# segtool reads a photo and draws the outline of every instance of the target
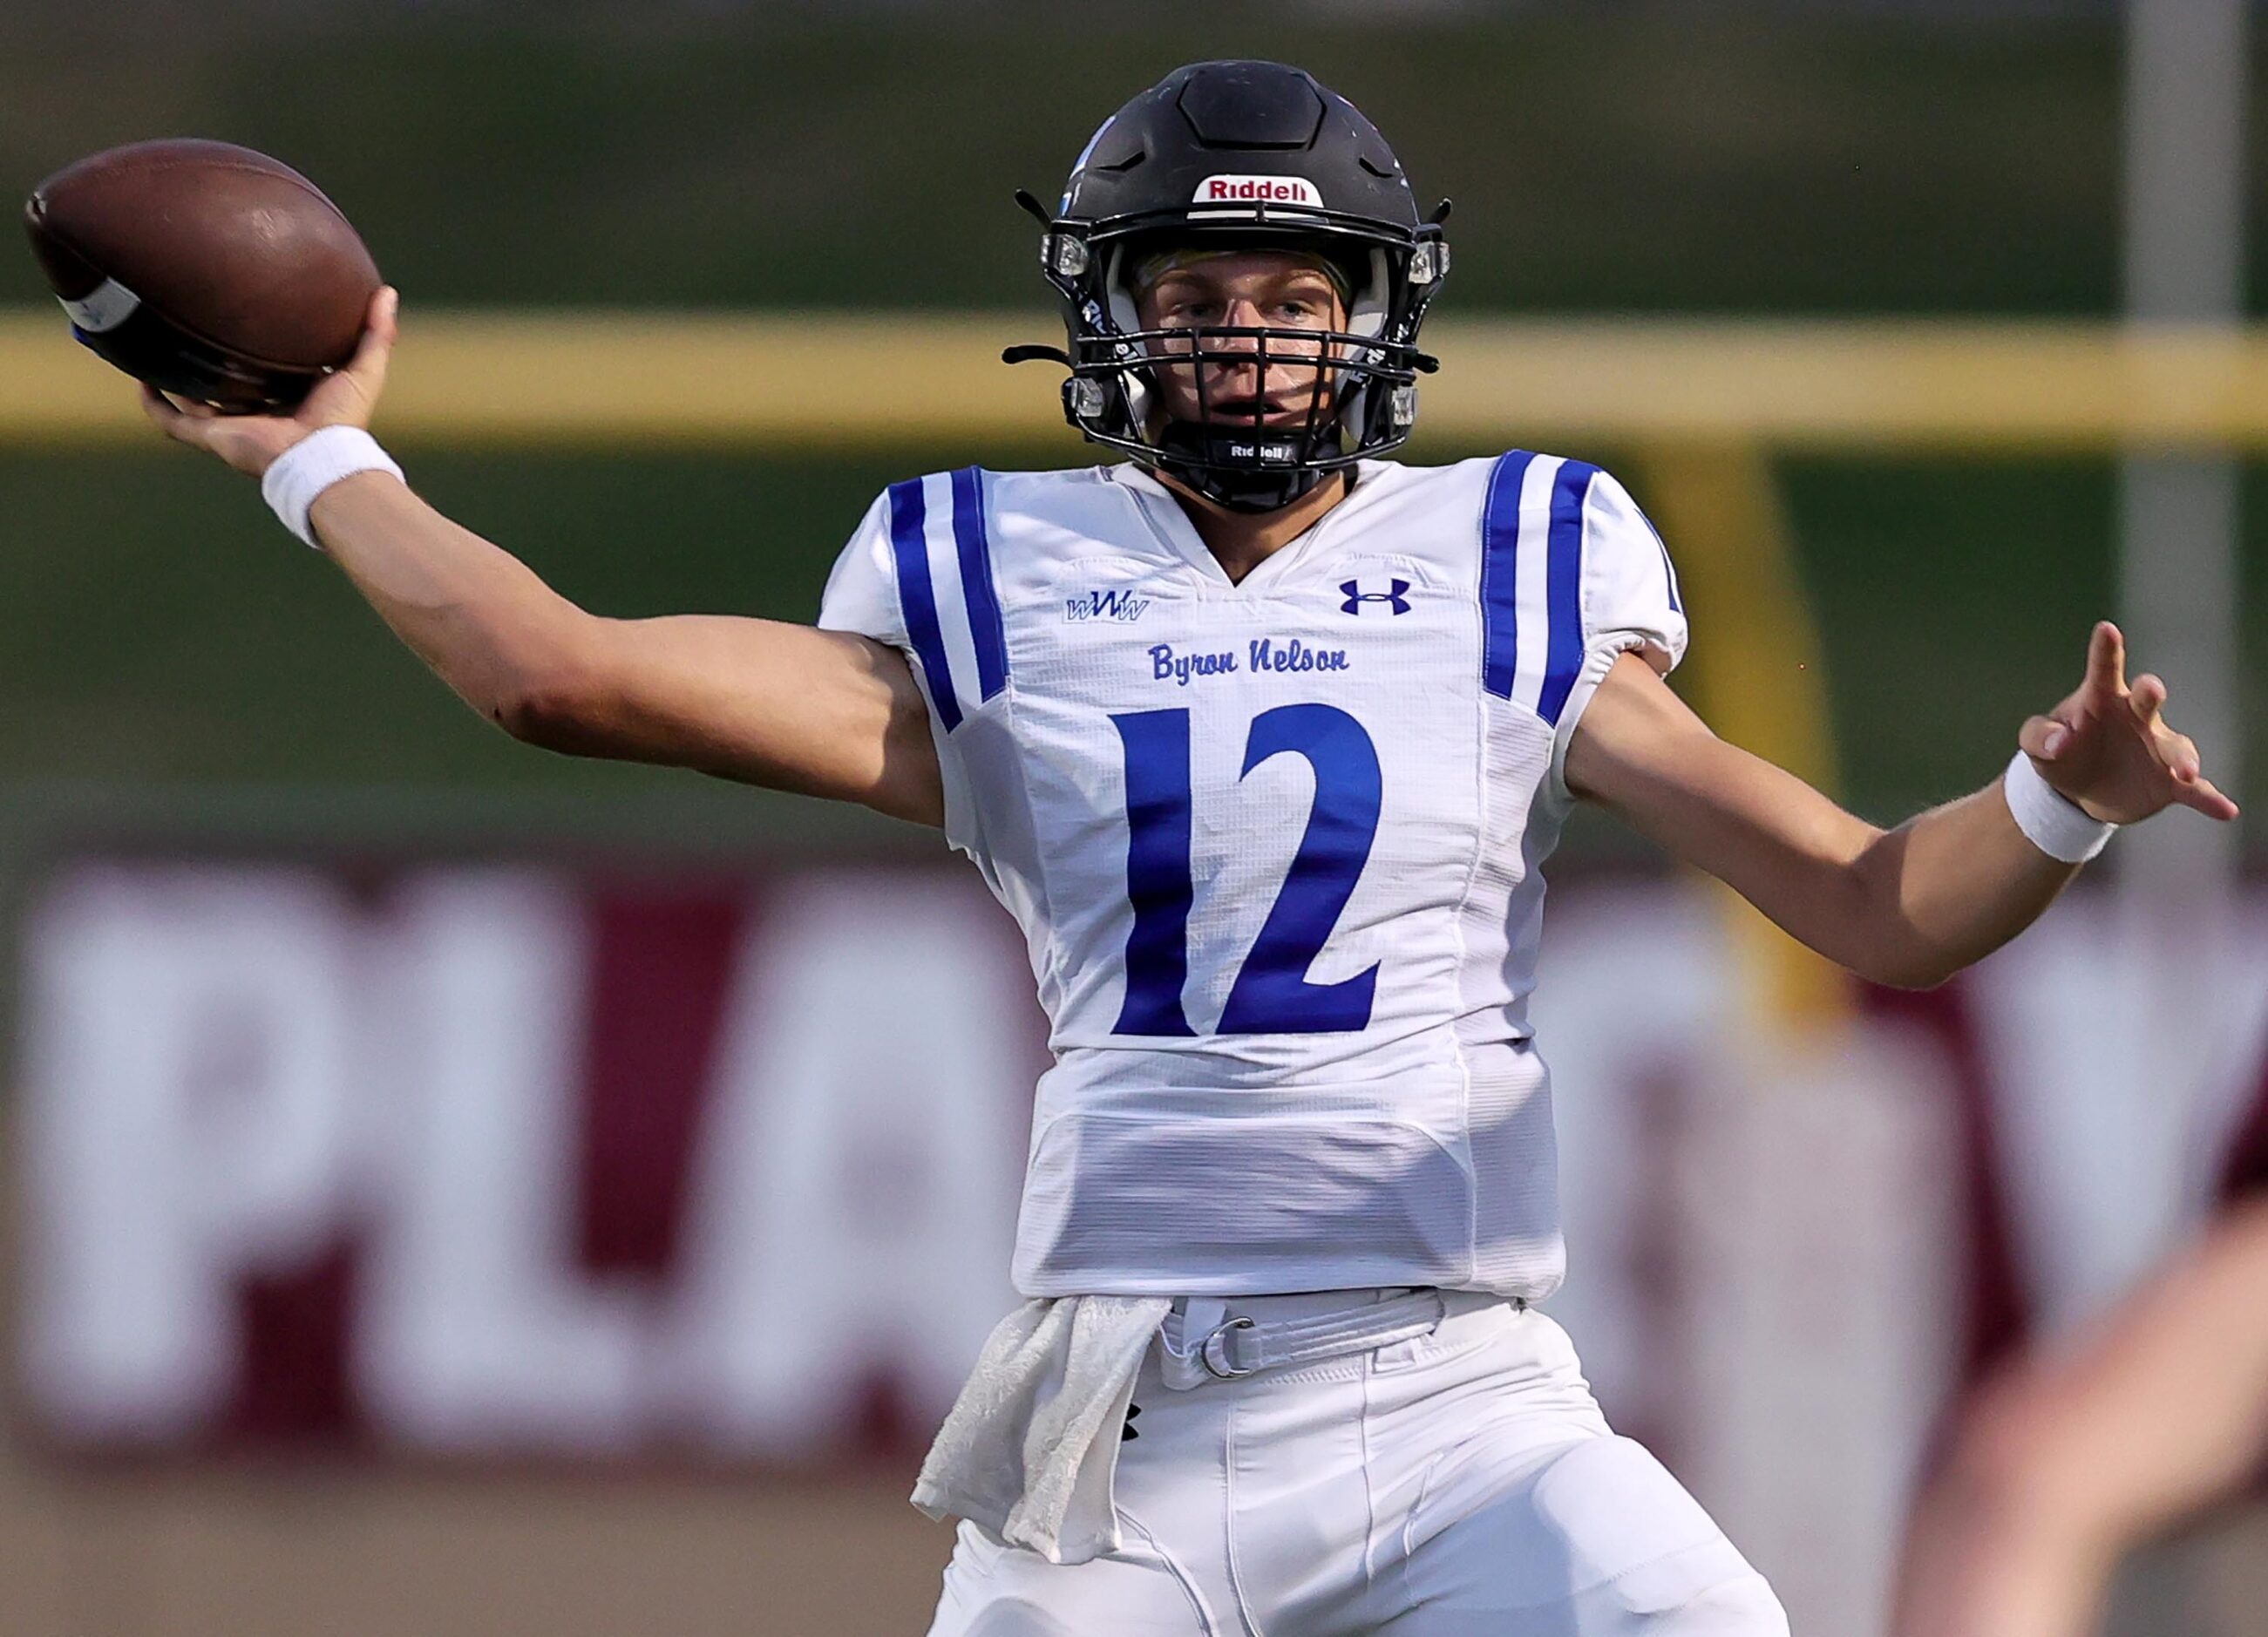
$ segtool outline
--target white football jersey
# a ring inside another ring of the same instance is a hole
[[[830,578],[820,624],[867,635],[907,653],[931,705],[952,844],[969,855],[1026,933],[1055,1059],[1039,1085],[1013,1272],[1024,1294],[1256,1294],[1378,1286],[1444,1286],[1538,1298],[1562,1273],[1549,1085],[1527,1025],[1548,855],[1571,801],[1561,768],[1573,725],[1615,655],[1638,647],[1666,670],[1683,653],[1687,630],[1667,552],[1624,488],[1594,466],[1524,452],[1431,469],[1366,461],[1344,501],[1233,585],[1166,487],[1133,465],[1030,473],[951,472],[894,484],[871,509]]]

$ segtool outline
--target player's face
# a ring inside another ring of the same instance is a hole
[[[1143,286],[1138,300],[1141,327],[1152,330],[1266,328],[1271,331],[1344,331],[1347,315],[1336,285],[1316,260],[1291,252],[1257,250],[1197,254],[1172,259]],[[1266,368],[1261,367],[1261,337],[1219,334],[1194,339],[1182,351],[1203,348],[1204,362],[1160,368],[1155,372],[1161,409],[1168,419],[1293,430],[1329,415],[1331,385],[1324,362],[1334,354],[1329,343],[1283,339],[1279,333],[1265,339]],[[1174,343],[1152,343],[1171,355]]]

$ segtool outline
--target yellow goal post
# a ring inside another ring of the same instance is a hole
[[[1420,387],[1427,439],[1469,444],[1517,440],[1549,445],[1756,442],[1776,449],[2046,452],[2268,450],[2268,328],[2129,327],[2080,322],[1911,320],[1776,321],[1536,320],[1438,321],[1426,334],[1445,367]],[[459,446],[626,445],[826,450],[982,441],[989,447],[1062,446],[1050,369],[999,364],[1002,346],[1060,336],[1050,314],[988,312],[733,313],[422,311],[410,307],[381,428],[392,442]],[[146,434],[119,377],[70,343],[59,313],[0,311],[0,447],[109,443]]]

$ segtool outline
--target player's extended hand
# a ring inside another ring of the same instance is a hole
[[[343,368],[320,380],[291,416],[224,415],[205,403],[178,402],[145,383],[142,405],[149,417],[172,439],[213,453],[236,469],[258,478],[281,453],[317,430],[339,424],[366,429],[383,387],[389,358],[397,333],[398,292],[389,285],[373,295],[364,334],[351,361]]]
[[[2146,673],[2129,686],[2124,679],[2124,643],[2117,626],[2104,621],[2093,629],[2084,680],[2050,715],[2029,719],[2020,733],[2020,743],[2050,785],[2099,821],[2131,824],[2176,802],[2223,822],[2236,817],[2238,807],[2204,777],[2194,742],[2167,726],[2161,715],[2169,693],[2163,680]]]

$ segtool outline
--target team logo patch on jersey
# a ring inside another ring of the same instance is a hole
[[[1359,579],[1343,582],[1339,587],[1344,595],[1341,611],[1350,616],[1359,616],[1366,604],[1383,604],[1388,607],[1392,615],[1398,616],[1410,613],[1411,606],[1407,594],[1410,588],[1410,581],[1395,578],[1388,581],[1388,589],[1384,591],[1365,591]]]
[[[1065,599],[1065,618],[1073,623],[1106,619],[1130,623],[1138,619],[1150,605],[1152,600],[1123,590],[1091,590]]]
[[[1209,177],[1199,183],[1191,202],[1196,204],[1263,203],[1293,204],[1320,208],[1323,203],[1319,189],[1306,179],[1298,177],[1219,174]]]

